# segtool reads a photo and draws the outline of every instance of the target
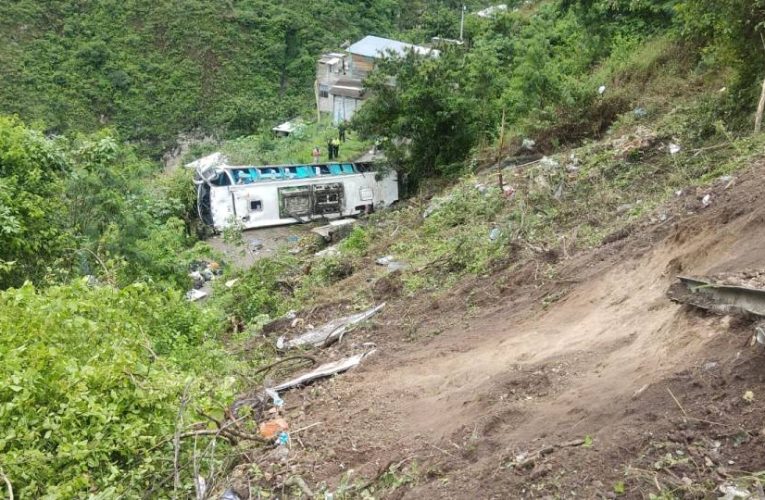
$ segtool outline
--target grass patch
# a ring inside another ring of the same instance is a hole
[[[328,161],[327,152],[327,141],[338,136],[338,129],[330,123],[330,117],[324,116],[321,123],[311,122],[305,124],[287,138],[275,138],[270,132],[243,137],[222,143],[221,151],[226,154],[233,164],[296,164],[309,163],[313,161],[311,154],[314,147],[319,147],[322,154],[321,161]],[[369,150],[371,146],[369,142],[363,141],[352,131],[346,131],[346,142],[340,144],[339,161],[350,161],[357,158]]]

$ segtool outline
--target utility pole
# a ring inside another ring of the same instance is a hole
[[[460,41],[465,41],[463,40],[464,30],[464,23],[465,17],[466,7],[463,3],[461,15],[460,32]]]

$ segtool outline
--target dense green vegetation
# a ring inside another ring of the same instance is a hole
[[[118,290],[110,287],[90,287],[82,280],[69,285],[37,290],[30,285],[0,293],[0,355],[4,361],[0,367],[0,421],[4,430],[0,442],[0,466],[16,485],[16,494],[22,498],[75,498],[91,490],[106,498],[172,486],[172,476],[173,436],[182,395],[189,399],[194,412],[216,410],[233,394],[234,382],[220,378],[233,368],[209,331],[216,329],[219,320],[208,312],[191,309],[179,294],[158,292],[138,283]],[[183,452],[183,462],[191,461],[191,452]]]
[[[132,148],[121,144],[117,138],[106,131],[90,136],[47,139],[40,132],[26,127],[16,119],[0,117],[0,233],[4,236],[0,249],[0,288],[22,285],[27,279],[39,284],[62,281],[71,277],[97,274],[107,281],[121,286],[143,279],[164,284],[186,284],[186,270],[181,253],[193,243],[195,235],[191,214],[195,213],[195,197],[189,175],[183,171],[171,176],[157,177],[154,165],[138,157]]]
[[[416,57],[387,61],[368,82],[377,96],[357,115],[353,125],[366,136],[386,138],[391,163],[412,174],[412,178],[461,172],[468,155],[476,148],[497,143],[504,117],[507,142],[533,138],[543,152],[603,135],[620,115],[639,106],[649,113],[665,111],[668,102],[649,102],[657,96],[645,93],[646,87],[663,75],[654,73],[666,60],[684,68],[681,78],[703,76],[727,86],[724,96],[713,96],[705,124],[723,120],[731,130],[741,130],[752,125],[751,114],[757,102],[765,53],[759,40],[765,12],[760,2],[731,1],[720,4],[701,0],[671,1],[564,1],[560,2],[516,3],[522,7],[488,20],[470,16],[466,29],[467,47],[449,46],[440,59],[423,61]],[[713,91],[703,83],[688,97],[696,98],[700,90]],[[395,89],[386,84],[390,76],[395,76],[399,85]],[[653,47],[653,53],[646,53],[643,47]]]
[[[311,144],[335,133],[330,127],[310,125],[293,139],[277,142],[267,136],[270,125],[298,114],[310,115],[315,56],[369,32],[421,42],[435,35],[457,37],[460,1],[291,1],[92,2],[19,0],[8,4],[0,21],[0,111],[0,359],[0,469],[22,497],[161,496],[173,490],[173,434],[177,429],[229,403],[237,387],[230,375],[252,368],[273,354],[267,348],[251,351],[249,361],[224,351],[232,342],[249,341],[256,326],[291,309],[316,304],[331,285],[354,275],[365,260],[392,251],[412,265],[403,277],[410,293],[508,265],[522,251],[521,240],[541,251],[556,244],[562,233],[581,246],[597,244],[614,226],[645,213],[676,187],[729,172],[759,155],[761,139],[747,137],[765,63],[761,40],[765,6],[762,0],[575,0],[516,2],[517,9],[490,19],[467,16],[465,46],[444,47],[440,59],[409,58],[384,63],[367,83],[375,95],[355,120],[353,138],[340,152],[350,156],[380,138],[392,164],[416,180],[469,176],[436,201],[431,217],[422,218],[426,205],[414,203],[390,215],[376,215],[368,227],[355,230],[335,255],[306,265],[298,255],[267,259],[238,274],[239,285],[199,307],[183,300],[190,260],[210,255],[195,217],[195,193],[188,172],[163,173],[143,155],[162,152],[181,132],[237,138],[222,145],[231,157],[268,162],[307,162]],[[536,166],[512,180],[517,189],[512,205],[488,177],[471,177],[476,167],[519,152],[522,138],[535,139],[537,151],[550,154],[574,144],[582,161],[557,157],[558,166]],[[587,141],[640,126],[650,127],[654,138],[680,141],[685,149],[719,142],[703,155],[658,156],[656,149],[631,148],[621,156]],[[183,491],[191,491],[190,448],[180,451]],[[367,288],[343,290],[354,301],[369,299]],[[618,221],[612,212],[627,200],[632,204]],[[218,463],[226,447],[221,445],[206,463]],[[434,192],[434,183],[419,183]]]
[[[46,132],[94,131],[106,125],[117,129],[124,139],[140,143],[156,154],[171,144],[181,131],[228,137],[253,133],[311,108],[316,55],[368,33],[387,35],[416,28],[421,35],[436,34],[447,23],[454,32],[453,12],[448,23],[440,21],[447,8],[436,2],[435,12],[420,19],[425,3],[393,0],[377,0],[373,2],[244,0],[224,2],[197,0],[183,2],[135,0],[121,1],[106,0],[84,3],[71,0],[48,2],[25,0],[7,3],[0,24],[0,78],[11,84],[0,87],[0,110],[4,113],[17,113],[29,122],[41,122]]]

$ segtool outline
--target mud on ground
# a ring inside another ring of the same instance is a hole
[[[734,183],[680,196],[661,210],[670,215],[662,222],[645,222],[599,248],[557,262],[554,280],[540,287],[533,278],[533,264],[463,283],[447,297],[394,298],[368,328],[352,333],[326,356],[339,357],[367,342],[375,342],[378,351],[353,372],[283,395],[293,435],[292,449],[286,462],[255,456],[260,473],[247,463],[238,469],[234,486],[245,499],[253,484],[284,490],[286,497],[300,491],[283,485],[298,475],[312,490],[344,491],[346,497],[421,498],[643,498],[666,493],[683,498],[711,498],[722,485],[765,471],[765,354],[750,343],[753,331],[746,321],[711,314],[671,302],[665,295],[677,274],[710,275],[765,269],[765,168],[761,165],[738,178]],[[698,201],[703,194],[711,194],[711,204],[706,208]]]

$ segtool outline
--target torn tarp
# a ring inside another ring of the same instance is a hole
[[[283,336],[278,338],[276,346],[280,350],[285,350],[297,347],[311,346],[316,347],[330,344],[340,339],[345,332],[352,326],[357,324],[371,317],[384,307],[385,303],[379,305],[365,311],[352,315],[333,320],[317,328],[311,329],[291,340],[286,340]]]
[[[357,366],[367,356],[373,353],[374,350],[365,353],[359,354],[333,362],[324,364],[312,371],[300,376],[282,383],[272,388],[278,392],[305,385],[318,379],[323,378],[346,371]]]

